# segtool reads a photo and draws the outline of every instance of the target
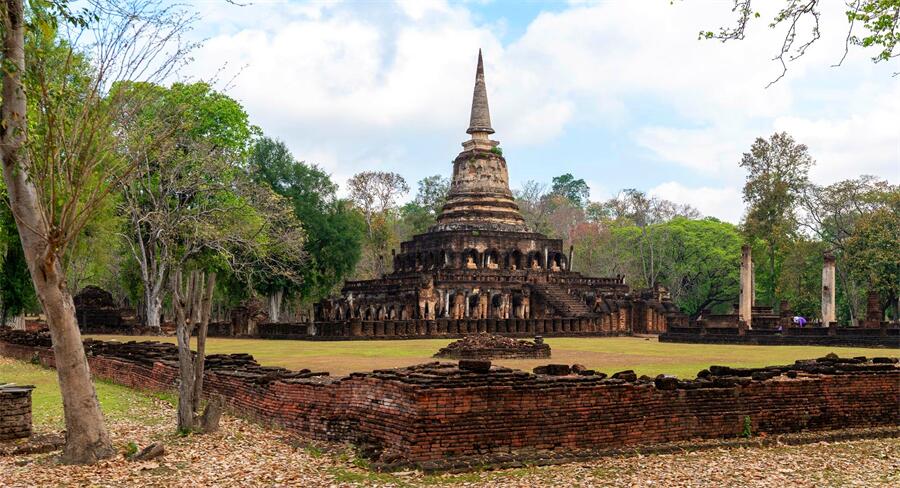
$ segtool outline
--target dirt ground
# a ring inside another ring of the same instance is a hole
[[[349,447],[306,443],[302,440],[231,417],[224,417],[221,431],[214,434],[179,437],[174,434],[174,411],[169,403],[158,401],[153,412],[141,412],[158,419],[149,426],[143,421],[119,419],[109,423],[117,450],[124,452],[128,443],[144,446],[154,441],[165,442],[167,454],[153,461],[129,462],[121,455],[92,466],[65,466],[56,464],[54,454],[0,457],[0,487],[66,486],[121,487],[242,487],[287,486],[318,487],[369,486],[397,487],[418,486],[510,487],[606,487],[660,486],[665,487],[744,487],[898,486],[900,482],[900,440],[889,439],[760,448],[734,448],[675,454],[604,458],[595,461],[554,466],[442,475],[427,475],[414,471],[385,474],[368,471],[365,461],[356,458]]]

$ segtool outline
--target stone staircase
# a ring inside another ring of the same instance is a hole
[[[568,293],[566,289],[560,286],[546,283],[532,283],[531,286],[533,291],[541,295],[547,303],[557,311],[562,317],[583,317],[595,315],[585,302],[577,297]]]

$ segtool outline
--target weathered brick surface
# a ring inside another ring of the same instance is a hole
[[[861,347],[881,347],[900,348],[900,327],[883,322],[880,327],[872,328],[842,327],[808,327],[804,328],[790,327],[780,331],[773,328],[756,328],[742,332],[736,327],[719,327],[683,326],[670,327],[668,331],[658,336],[661,342],[723,344],[788,345],[850,346]]]
[[[530,450],[574,451],[705,438],[710,439],[740,436],[745,417],[750,417],[753,431],[773,434],[807,430],[896,425],[900,422],[900,369],[893,358],[874,360],[824,358],[786,366],[752,369],[713,367],[702,372],[697,380],[659,381],[645,380],[629,381],[601,376],[547,376],[495,366],[486,374],[459,369],[454,363],[436,363],[363,373],[338,378],[258,366],[249,356],[218,356],[218,365],[209,370],[205,382],[207,394],[223,395],[233,412],[318,439],[348,441],[375,447],[370,451],[383,463],[425,463],[454,458]],[[96,376],[133,387],[162,390],[175,388],[176,364],[166,358],[150,361],[138,357],[133,345],[128,359],[119,347],[89,346],[91,368]],[[0,342],[0,354],[29,361],[37,353],[44,364],[54,364],[49,348]],[[119,357],[97,354],[104,350]]]
[[[0,441],[31,437],[32,429],[32,412],[31,391],[33,387],[29,386],[22,387],[16,386],[4,387],[0,385]]]
[[[520,340],[488,333],[480,333],[478,334],[470,335],[458,340],[439,350],[433,357],[447,359],[485,359],[508,358],[549,358],[551,354],[550,346],[543,342],[543,337],[536,337],[534,341]]]

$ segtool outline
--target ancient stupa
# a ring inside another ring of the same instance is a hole
[[[677,314],[677,309],[659,292],[633,295],[621,276],[609,278],[589,278],[571,270],[571,254],[564,251],[562,241],[531,231],[522,215],[510,189],[507,163],[493,135],[482,56],[479,50],[469,126],[466,131],[470,138],[462,143],[463,149],[453,162],[452,180],[447,200],[434,225],[427,232],[402,243],[399,252],[393,252],[393,271],[379,279],[347,282],[339,297],[325,300],[316,306],[316,321],[321,323],[435,321],[441,326],[425,330],[440,333],[445,327],[458,332],[464,330],[444,322],[480,320],[497,324],[491,332],[518,332],[521,325],[504,327],[503,321],[557,318],[586,319],[586,327],[598,333],[653,332],[665,330],[667,317]],[[523,332],[541,331],[526,325]],[[489,324],[479,328],[491,329]]]

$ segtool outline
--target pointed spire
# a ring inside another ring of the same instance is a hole
[[[467,133],[472,134],[476,132],[482,132],[490,134],[494,133],[491,124],[486,89],[484,78],[484,70],[481,50],[479,49],[476,77],[471,110],[470,123]]]

